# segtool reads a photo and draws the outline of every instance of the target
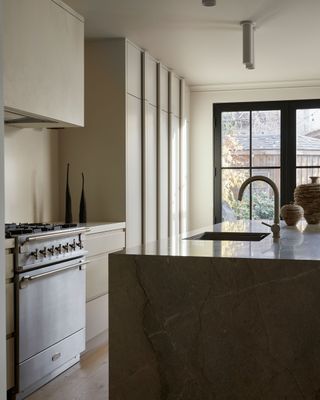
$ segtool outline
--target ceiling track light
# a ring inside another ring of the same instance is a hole
[[[202,0],[202,5],[205,6],[209,7],[210,6],[215,6],[216,4],[216,0]]]
[[[254,69],[255,67],[254,50],[254,35],[255,25],[256,24],[251,21],[243,21],[239,24],[242,26],[243,32],[243,62],[245,65],[247,69]]]

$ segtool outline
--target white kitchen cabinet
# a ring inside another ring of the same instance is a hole
[[[126,51],[127,53],[126,71],[127,75],[127,93],[128,93],[138,98],[142,98],[142,80],[141,82],[142,74],[142,54],[141,50],[133,44],[131,42],[127,41]]]
[[[167,238],[169,233],[168,226],[169,209],[168,202],[169,196],[168,198],[169,182],[168,180],[169,176],[169,130],[169,116],[166,111],[160,110],[160,122],[158,140],[158,238],[161,239]]]
[[[116,229],[108,230],[100,232],[96,232],[96,228],[90,228],[87,236],[86,237],[86,242],[85,246],[89,257],[99,254],[107,253],[116,251],[124,248],[125,242],[125,233],[123,229]]]
[[[95,256],[89,258],[90,262],[87,267],[86,293],[86,300],[90,301],[108,293],[108,254],[106,253]]]
[[[14,333],[14,284],[12,283],[7,283],[6,286],[6,334],[9,335]]]
[[[139,245],[142,243],[142,116],[141,112],[142,108],[141,100],[127,94],[127,118],[126,141],[126,234],[127,232],[126,241],[127,248]]]
[[[170,99],[169,106],[169,112],[174,113],[172,114],[179,118],[180,116],[180,79],[175,73],[171,72],[170,73],[170,92],[169,101]]]
[[[174,236],[179,234],[180,228],[180,169],[180,118],[170,113],[170,126],[169,147],[170,151],[169,156],[169,164],[170,168],[169,173],[170,180],[169,181],[169,222],[170,220],[169,232],[170,236]]]
[[[13,254],[6,251],[6,256],[5,254],[6,260],[6,279],[12,279],[14,275],[14,261]]]
[[[145,106],[145,116],[146,120],[145,124],[144,141],[144,162],[143,166],[144,176],[144,186],[143,190],[144,194],[144,219],[143,217],[144,225],[144,243],[151,242],[157,240],[157,144],[157,108],[148,103]]]
[[[188,218],[188,211],[189,207],[188,200],[190,172],[189,167],[189,132],[190,110],[190,91],[184,80],[182,78],[181,83],[181,113],[180,136],[180,233],[185,233],[189,231]]]
[[[161,64],[160,69],[160,77],[159,75],[160,82],[159,86],[160,90],[160,106],[161,110],[168,112],[169,112],[169,72],[167,68]]]
[[[87,343],[103,333],[108,330],[109,326],[108,325],[108,321],[109,295],[107,294],[91,301],[86,303],[86,341]]]
[[[172,218],[168,210],[169,204],[168,174],[170,174],[168,149],[171,145],[167,129],[169,120],[175,117],[180,120],[180,78],[146,52],[125,39],[87,40],[85,55],[86,91],[86,126],[82,128],[68,129],[61,133],[59,140],[61,165],[72,164],[73,190],[79,194],[81,190],[81,180],[77,178],[84,172],[86,177],[87,212],[92,220],[126,220],[126,247],[140,246],[143,241],[154,240],[158,237],[165,237],[168,230],[168,219]],[[65,170],[61,168],[61,203],[64,195]],[[179,180],[176,180],[175,193],[179,206]],[[179,152],[179,134],[174,141],[175,150]],[[74,215],[78,214],[78,205],[74,202]],[[168,85],[170,77],[173,85]],[[174,98],[169,101],[171,94]]]
[[[157,107],[158,103],[158,63],[149,53],[145,53],[143,58],[144,62],[144,86],[143,84],[144,92],[143,99],[152,105]]]
[[[8,390],[14,387],[15,382],[14,375],[14,337],[7,339],[6,343],[7,357],[7,390]]]
[[[54,126],[84,126],[84,22],[83,18],[60,0],[4,0],[4,7],[4,58],[4,101],[5,109],[27,116],[40,118],[44,120],[58,121]],[[42,126],[52,126],[47,122],[43,122]]]
[[[113,252],[121,250],[125,247],[125,240],[124,223],[122,229],[110,229],[107,225],[104,232],[103,225],[95,226],[90,227],[85,240],[85,248],[88,252],[87,256],[86,285],[86,341],[89,342],[108,330],[108,295],[109,291],[108,282],[108,255]]]

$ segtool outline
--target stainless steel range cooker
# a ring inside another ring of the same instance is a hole
[[[83,246],[86,229],[73,224],[6,224],[6,237],[15,238],[15,323],[16,327],[15,350],[15,372],[16,378],[15,399],[23,399],[38,388],[80,360],[80,354],[85,348],[85,269],[86,263],[85,256],[86,252]]]

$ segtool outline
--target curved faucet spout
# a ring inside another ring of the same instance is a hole
[[[280,237],[279,233],[280,229],[279,223],[280,225],[280,200],[279,191],[276,185],[270,178],[263,176],[254,176],[250,178],[249,178],[245,181],[242,184],[239,190],[238,199],[240,201],[242,200],[244,191],[248,185],[255,181],[263,181],[269,184],[272,188],[274,192],[274,225],[270,226],[273,233],[274,238],[278,238]]]

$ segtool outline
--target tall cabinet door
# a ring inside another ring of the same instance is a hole
[[[158,85],[159,91],[158,95],[159,113],[158,118],[159,122],[158,127],[159,131],[158,132],[158,239],[167,238],[169,235],[169,71],[165,66],[160,64],[158,68],[158,72],[159,80]]]
[[[180,78],[172,72],[170,72],[169,77],[169,116],[170,120],[169,155],[169,167],[170,165],[169,174],[170,178],[169,187],[169,232],[170,236],[174,236],[180,234],[180,127],[181,123],[180,114]]]
[[[160,113],[159,136],[158,137],[158,235],[159,239],[167,238],[169,234],[169,230],[168,226],[169,220],[169,173],[169,116],[166,111],[161,110]]]
[[[142,244],[142,124],[141,103],[141,99],[135,97],[127,93],[127,121],[126,144],[126,245],[128,248]]]
[[[145,243],[157,240],[157,108],[147,102],[145,105],[145,116],[144,149],[144,162],[143,166],[144,174],[144,208],[144,243]]]
[[[174,236],[178,235],[180,230],[180,166],[180,122],[180,118],[170,113],[170,126],[169,149],[170,149],[169,156],[169,164],[170,168],[169,172],[170,180],[169,187],[170,191],[169,196],[169,235]]]
[[[190,92],[186,83],[182,78],[181,83],[181,90],[180,107],[181,111],[180,138],[180,233],[184,233],[188,232],[189,228],[188,224],[189,218],[188,212],[189,208],[188,200],[190,172],[189,169],[189,120]]]

